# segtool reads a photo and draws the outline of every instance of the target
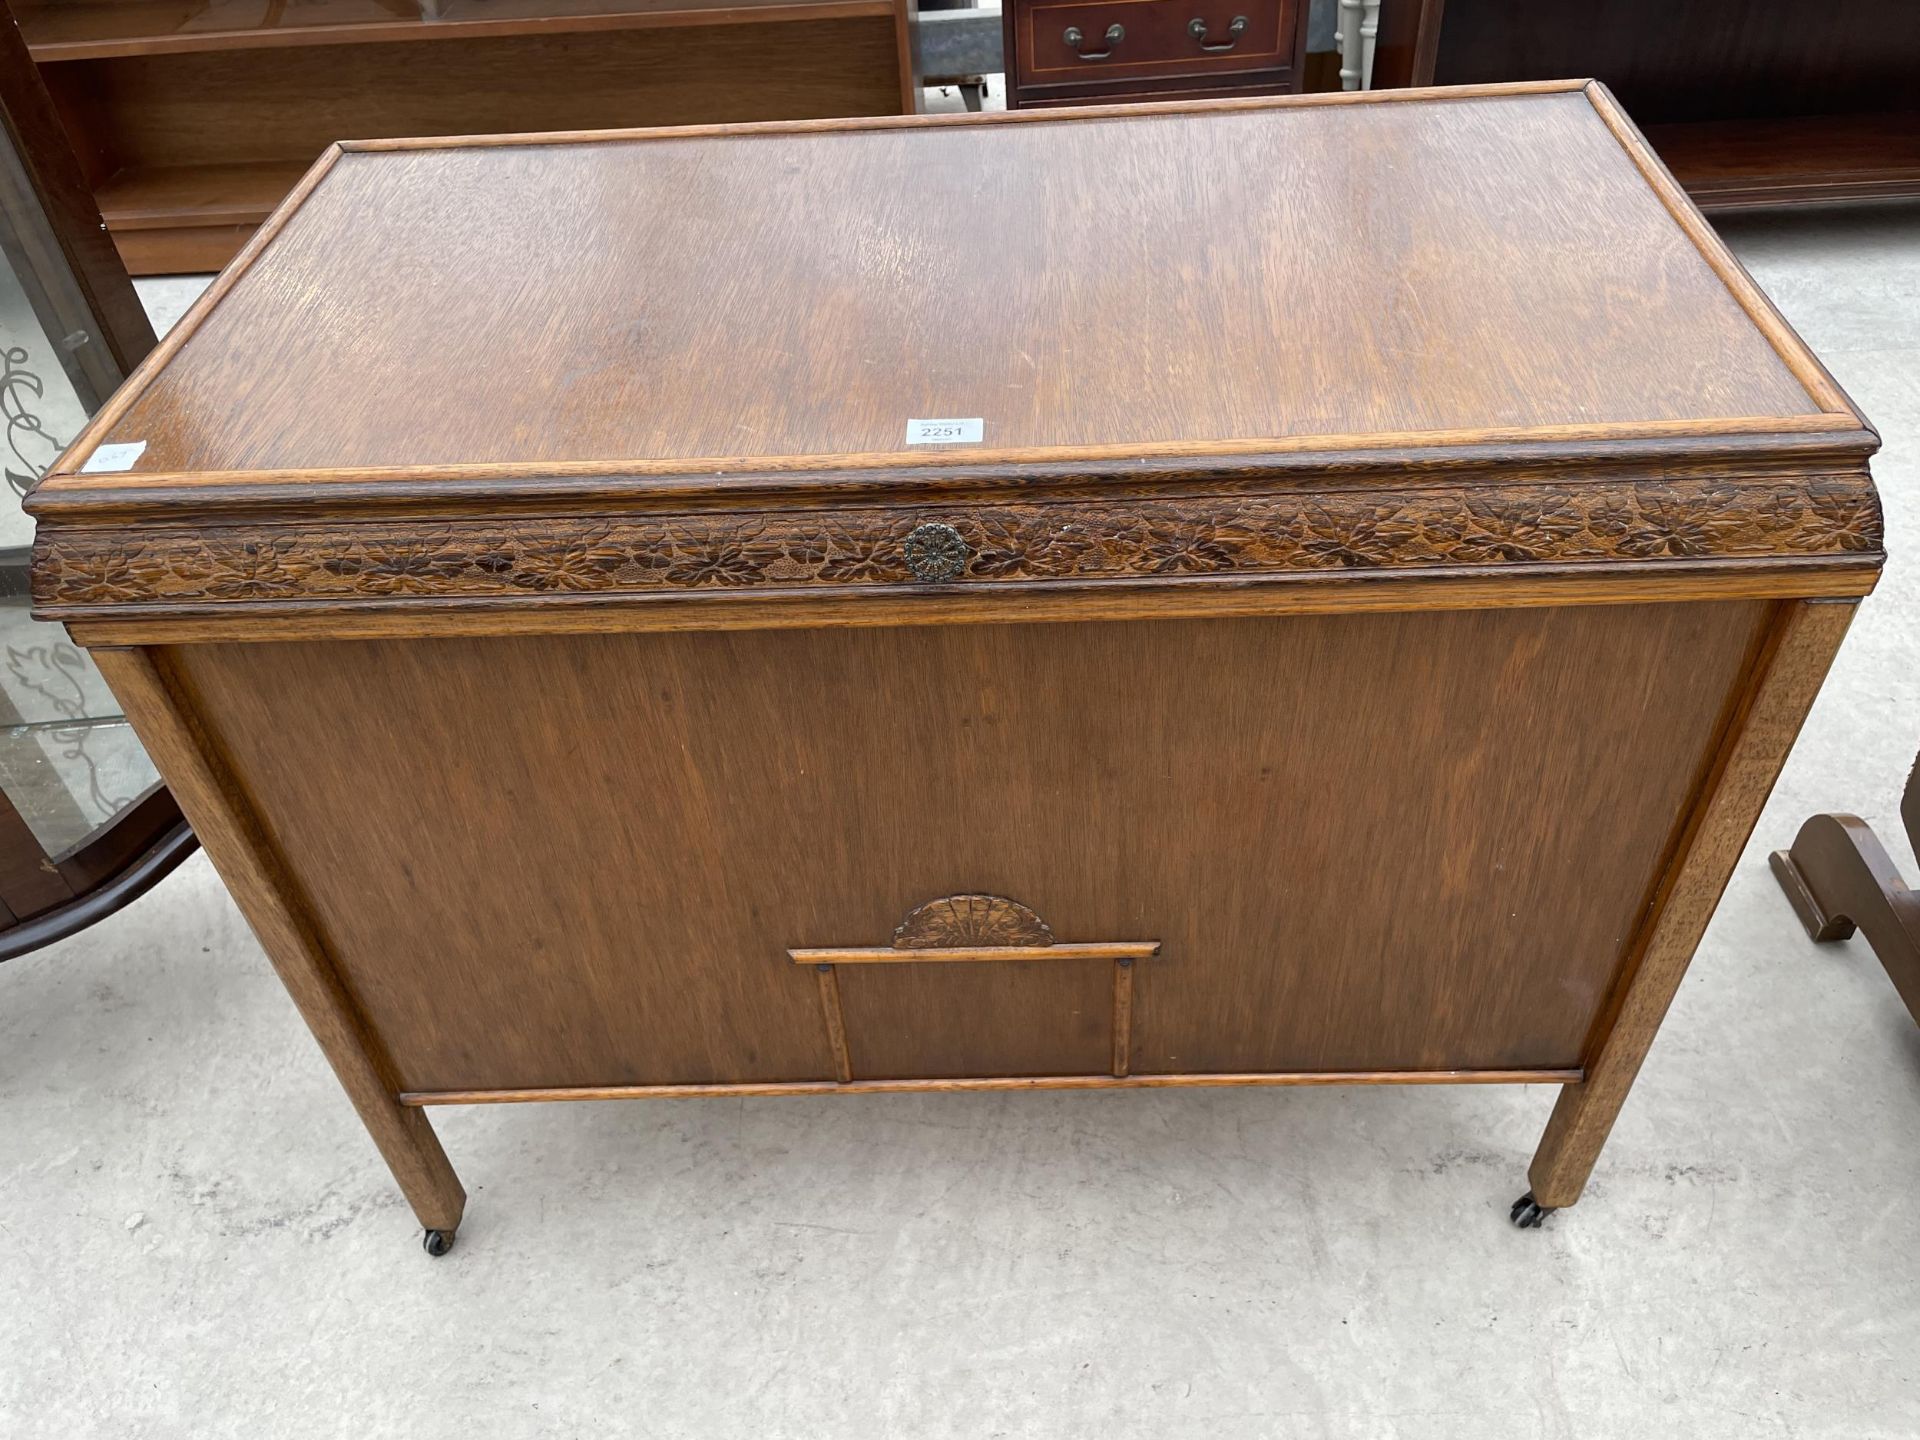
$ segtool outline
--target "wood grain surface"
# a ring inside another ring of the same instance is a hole
[[[982,1076],[1107,1073],[1112,1059],[1112,961],[1088,960],[1077,962],[1023,961],[973,965],[908,964],[850,967],[839,972],[852,1071],[856,1079],[951,1078]]]
[[[710,136],[349,151],[111,427],[110,440],[148,442],[139,470],[158,472],[804,456],[900,452],[909,418],[981,416],[990,450],[1810,415],[1821,410],[1580,90],[1406,103],[1275,102],[980,124],[916,124]],[[994,244],[976,244],[972,219],[995,216]]]
[[[834,1079],[817,975],[791,963],[789,948],[884,942],[914,906],[960,892],[1018,896],[1064,941],[1161,940],[1161,956],[1133,967],[1131,1074],[1576,1069],[1717,737],[1725,705],[1771,606],[1740,603],[1230,621],[186,647],[167,653],[306,896],[346,986],[412,1093]],[[1113,1062],[1111,962],[848,966],[839,976],[847,1046],[858,1077],[1108,1074]]]

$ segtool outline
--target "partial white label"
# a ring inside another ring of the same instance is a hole
[[[982,443],[984,434],[984,419],[979,417],[967,418],[925,419],[909,419],[906,429],[906,445],[937,444],[967,444]]]
[[[98,446],[82,465],[80,473],[87,474],[124,472],[133,468],[147,447],[147,442],[143,441]]]

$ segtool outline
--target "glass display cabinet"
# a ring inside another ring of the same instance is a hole
[[[96,668],[59,626],[31,619],[26,582],[34,525],[20,505],[27,491],[151,346],[155,337],[103,227],[11,17],[0,10],[0,202],[0,461],[7,487],[0,494],[0,961],[72,933],[142,894],[195,848],[194,838]]]

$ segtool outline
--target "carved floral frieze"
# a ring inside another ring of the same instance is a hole
[[[1881,545],[1880,506],[1864,475],[1774,480],[1547,484],[875,509],[544,517],[504,521],[380,521],[170,529],[43,532],[35,568],[35,597],[43,606],[100,606],[427,596],[479,600],[553,593],[628,593],[919,584],[907,564],[905,538],[928,521],[951,525],[967,545],[965,565],[949,584],[1718,558],[1818,556],[1877,551]]]

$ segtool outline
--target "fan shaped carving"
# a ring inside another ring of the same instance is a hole
[[[1004,897],[982,894],[960,894],[929,902],[910,912],[895,932],[893,946],[902,949],[989,947],[1006,946],[1046,946],[1055,943],[1051,930],[1030,908]]]

